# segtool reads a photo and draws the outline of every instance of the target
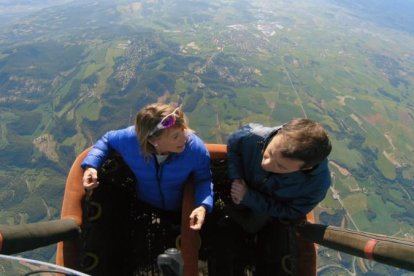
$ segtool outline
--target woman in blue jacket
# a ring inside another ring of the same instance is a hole
[[[207,212],[211,212],[213,203],[212,180],[209,153],[201,139],[190,130],[186,122],[184,113],[178,108],[164,104],[149,104],[142,109],[136,114],[135,126],[107,132],[102,138],[98,140],[83,161],[81,166],[84,170],[83,183],[84,188],[89,190],[95,188],[99,185],[97,171],[106,159],[112,150],[120,154],[135,176],[137,181],[136,185],[137,195],[139,200],[157,209],[169,211],[180,211],[183,194],[183,185],[190,176],[194,178],[195,192],[195,201],[196,207],[190,215],[190,227],[195,230],[201,229]]]

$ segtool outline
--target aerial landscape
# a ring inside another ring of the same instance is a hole
[[[252,122],[275,126],[297,117],[307,117],[321,123],[328,131],[334,147],[329,160],[333,183],[325,199],[314,212],[319,223],[414,240],[414,43],[414,1],[374,1],[302,0],[298,1],[244,0],[178,0],[24,1],[0,0],[0,101],[0,224],[21,224],[59,218],[66,176],[75,157],[107,131],[132,125],[137,110],[150,102],[165,102],[180,105],[189,117],[191,126],[206,143],[226,143],[228,135],[242,125]],[[410,275],[406,271],[319,247],[318,275]],[[55,245],[24,253],[29,257],[53,262]]]

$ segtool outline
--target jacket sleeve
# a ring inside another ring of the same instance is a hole
[[[230,180],[238,179],[242,179],[244,178],[242,162],[242,147],[243,139],[250,134],[250,126],[248,125],[241,128],[229,136],[227,146],[228,170],[228,176]]]
[[[98,140],[95,144],[91,149],[81,164],[81,167],[84,169],[90,167],[97,169],[100,168],[103,163],[106,159],[110,151],[110,144],[109,142],[111,138],[113,131],[109,132],[108,132]]]
[[[325,197],[330,185],[330,179],[318,179],[319,183],[316,183],[319,188],[305,195],[285,201],[280,201],[262,193],[252,189],[249,189],[241,203],[260,213],[266,213],[275,218],[290,219],[298,219],[303,217],[317,206]]]
[[[200,143],[201,148],[197,151],[199,155],[198,161],[193,173],[195,189],[195,202],[196,206],[204,206],[207,208],[207,212],[210,213],[213,208],[213,190],[212,175],[210,165],[210,156],[208,151],[202,142]]]

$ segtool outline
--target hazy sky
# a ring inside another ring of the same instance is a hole
[[[75,0],[0,0],[0,25],[5,25],[9,23],[14,20],[18,19],[25,16],[30,13],[35,12],[41,9],[56,5],[59,5],[74,1]]]
[[[373,21],[378,24],[386,27],[396,29],[407,32],[414,35],[414,0],[344,0],[329,0],[338,5],[346,7],[352,10],[364,18]]]

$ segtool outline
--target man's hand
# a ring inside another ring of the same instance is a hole
[[[232,201],[236,204],[240,204],[248,190],[248,188],[244,180],[242,179],[236,179],[232,182],[231,191],[231,195]]]
[[[200,206],[200,207],[195,208],[190,215],[190,228],[194,230],[200,230],[204,222],[205,217],[206,213],[206,209],[204,206]]]
[[[94,168],[88,168],[84,171],[83,180],[83,185],[86,190],[90,190],[96,188],[99,184],[97,176],[97,170]]]

